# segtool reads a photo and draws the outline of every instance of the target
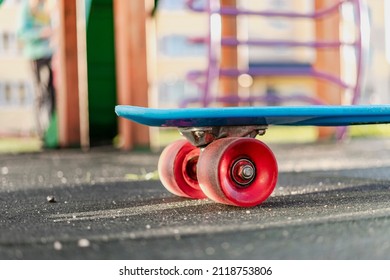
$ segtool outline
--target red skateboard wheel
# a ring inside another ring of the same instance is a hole
[[[178,196],[201,199],[206,197],[202,190],[200,188],[197,178],[197,165],[200,152],[199,148],[195,147],[185,140],[179,140],[167,146],[163,151],[159,159],[158,168],[160,179],[165,188],[172,193]]]
[[[276,186],[278,169],[276,160],[271,150],[263,142],[250,138],[224,138],[211,143],[200,155],[197,168],[198,180],[202,190],[209,198],[217,202],[232,205],[243,207],[252,207],[260,204],[270,196]]]

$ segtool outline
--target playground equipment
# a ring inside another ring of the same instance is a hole
[[[200,89],[201,95],[195,98],[187,98],[181,102],[180,107],[187,107],[194,103],[199,103],[204,107],[208,107],[214,103],[232,104],[245,103],[250,105],[254,103],[267,105],[276,103],[281,104],[295,101],[315,105],[328,105],[325,101],[318,98],[299,93],[282,97],[260,93],[246,97],[242,97],[236,94],[229,94],[222,96],[216,93],[215,85],[221,77],[237,78],[244,74],[254,77],[311,77],[338,86],[345,94],[344,105],[353,105],[358,104],[360,98],[365,66],[368,52],[369,36],[369,28],[368,9],[363,0],[341,0],[328,7],[307,13],[290,11],[254,11],[242,8],[221,6],[220,0],[208,0],[204,1],[188,0],[187,4],[188,8],[195,12],[207,14],[209,26],[207,35],[203,38],[191,39],[195,43],[202,43],[207,45],[207,68],[203,70],[193,70],[188,73],[187,78]],[[345,4],[352,6],[354,13],[355,37],[353,41],[348,41],[342,38],[335,40],[324,40],[302,41],[290,39],[280,40],[254,39],[242,40],[232,37],[223,37],[221,31],[221,16],[240,17],[244,16],[251,17],[280,18],[292,20],[307,19],[315,21],[322,20],[340,11]],[[316,50],[325,49],[339,49],[346,46],[354,48],[355,79],[353,83],[347,82],[342,76],[327,72],[312,65],[308,67],[302,67],[287,64],[273,65],[268,64],[260,67],[228,68],[221,67],[221,48],[225,46],[236,47],[245,46],[268,48],[308,48]]]

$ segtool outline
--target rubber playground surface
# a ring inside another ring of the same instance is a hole
[[[158,153],[134,152],[123,152],[110,148],[97,148],[85,153],[75,150],[60,150],[0,155],[0,233],[0,259],[390,259],[390,242],[388,238],[390,227],[390,138],[359,138],[344,142],[312,143],[270,143],[278,161],[280,173],[276,189],[269,199],[260,206],[252,208],[241,208],[217,204],[209,200],[191,200],[173,196],[164,189],[158,180],[157,169]]]

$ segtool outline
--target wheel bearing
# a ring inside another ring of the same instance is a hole
[[[236,160],[231,169],[231,176],[234,182],[238,184],[241,187],[245,187],[251,184],[255,178],[256,176],[256,170],[255,166],[250,160],[246,159],[238,159],[240,160]]]

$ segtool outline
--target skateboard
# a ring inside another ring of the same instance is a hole
[[[215,202],[242,207],[251,207],[261,204],[271,195],[277,183],[278,173],[277,161],[271,149],[264,143],[255,137],[265,134],[267,128],[272,125],[297,126],[341,126],[390,123],[390,105],[332,106],[250,107],[192,108],[160,109],[120,105],[115,107],[115,112],[119,116],[144,125],[159,127],[177,127],[184,138],[168,145],[161,153],[158,164],[158,170],[161,182],[167,190],[178,196],[197,199],[209,198]]]

